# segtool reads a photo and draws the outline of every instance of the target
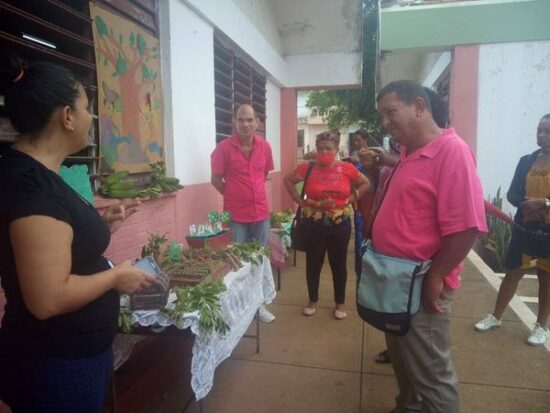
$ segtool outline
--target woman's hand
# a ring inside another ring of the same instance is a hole
[[[118,201],[120,202],[107,208],[103,215],[103,219],[108,226],[111,233],[113,233],[119,229],[124,221],[124,220],[137,211],[139,206],[141,203],[138,199],[134,198],[129,198]]]
[[[116,273],[114,281],[114,289],[122,293],[131,294],[138,292],[143,289],[151,286],[156,281],[155,277],[133,266],[131,261],[127,260],[113,268]]]

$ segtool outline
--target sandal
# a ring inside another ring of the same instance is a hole
[[[335,309],[333,313],[334,318],[337,320],[342,320],[346,318],[347,317],[347,313],[346,311],[338,310]]]
[[[317,305],[316,303],[314,307],[308,306],[303,308],[303,314],[306,316],[312,316],[316,313],[317,309]]]
[[[387,350],[385,350],[381,352],[375,357],[375,361],[378,363],[384,364],[391,363],[391,359],[389,355]]]

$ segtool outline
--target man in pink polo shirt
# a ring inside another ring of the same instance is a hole
[[[211,183],[223,196],[225,210],[229,211],[231,215],[231,226],[234,242],[250,242],[257,239],[262,245],[266,246],[270,230],[270,215],[266,187],[266,180],[268,172],[274,169],[274,165],[271,148],[268,142],[255,134],[259,122],[252,106],[245,104],[238,108],[235,118],[235,134],[219,143],[211,155]],[[276,318],[262,305],[259,311],[260,319],[265,322],[271,322]]]
[[[432,259],[432,265],[422,284],[422,309],[413,317],[410,331],[403,337],[385,334],[400,393],[396,399],[395,412],[459,413],[458,379],[451,360],[449,326],[453,291],[460,287],[460,273],[462,262],[479,234],[487,231],[481,183],[477,175],[474,157],[470,149],[453,129],[440,129],[432,118],[429,98],[419,85],[409,81],[396,81],[385,86],[377,96],[378,110],[383,127],[401,146],[400,160],[389,182],[373,226],[372,234],[373,248],[384,254],[418,260]]]

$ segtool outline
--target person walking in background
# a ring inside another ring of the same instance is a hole
[[[359,277],[362,269],[361,252],[361,246],[364,239],[365,225],[365,221],[371,214],[374,202],[375,192],[377,187],[379,171],[377,166],[373,164],[362,163],[359,155],[361,151],[368,151],[368,143],[369,134],[366,130],[360,129],[353,133],[352,140],[354,148],[349,158],[344,159],[350,162],[362,173],[367,177],[371,185],[370,189],[354,206],[354,220],[355,274]]]
[[[6,86],[5,106],[12,125],[19,133],[16,142],[2,153],[0,162],[0,275],[7,302],[0,332],[0,397],[15,412],[47,413],[68,412],[99,413],[107,392],[112,369],[112,344],[118,325],[120,292],[131,294],[151,285],[155,278],[135,268],[127,261],[113,268],[103,254],[110,241],[110,235],[137,206],[137,202],[128,200],[108,208],[102,218],[93,206],[78,195],[58,174],[61,165],[67,156],[85,148],[92,120],[85,89],[69,70],[51,63],[37,62],[24,66],[18,59],[3,57],[0,67],[1,80]]]
[[[267,246],[270,229],[270,215],[266,187],[267,172],[274,170],[274,163],[271,148],[268,142],[255,134],[258,124],[258,119],[253,107],[245,103],[237,109],[235,117],[235,134],[219,143],[211,155],[211,183],[223,197],[224,209],[231,214],[231,226],[234,242],[250,242],[256,240],[263,246]],[[263,304],[259,309],[260,320],[264,322],[271,322],[276,319]]]
[[[539,346],[544,344],[550,333],[547,327],[548,320],[550,313],[550,114],[546,114],[539,122],[537,132],[537,143],[540,149],[529,155],[523,156],[518,163],[507,197],[508,201],[518,209],[513,220],[518,225],[528,230],[530,224],[544,223],[543,229],[548,234],[548,238],[541,240],[530,238],[529,234],[514,225],[506,261],[506,272],[498,293],[497,299],[493,313],[489,314],[474,325],[477,331],[484,332],[502,325],[501,316],[517,290],[519,282],[523,277],[528,269],[532,267],[532,262],[536,261],[537,276],[539,283],[539,306],[536,324],[527,339],[527,343],[534,346]],[[531,248],[533,243],[538,244],[535,249]]]
[[[335,307],[333,313],[335,319],[344,319],[347,315],[345,308],[345,294],[347,275],[346,260],[348,246],[351,234],[351,219],[353,211],[350,203],[357,202],[368,190],[370,185],[366,177],[348,162],[335,161],[338,145],[335,136],[329,132],[323,132],[316,137],[316,158],[305,187],[306,201],[301,199],[295,185],[305,179],[309,163],[303,163],[284,178],[285,187],[291,196],[302,208],[302,217],[304,221],[307,235],[306,258],[306,276],[309,298],[309,302],[303,311],[304,315],[313,316],[317,310],[319,281],[325,255],[327,253],[333,277]]]
[[[451,360],[449,326],[453,291],[460,287],[460,273],[462,262],[479,234],[487,231],[485,219],[483,193],[471,150],[453,129],[441,129],[433,119],[429,98],[421,86],[409,81],[395,81],[383,87],[377,95],[378,110],[383,127],[400,146],[400,158],[387,185],[384,196],[374,221],[372,231],[372,245],[375,250],[386,255],[422,261],[430,259],[433,263],[422,284],[422,307],[413,317],[408,333],[402,337],[386,334],[386,341],[399,389],[394,412],[419,411],[433,413],[459,413],[458,380]]]

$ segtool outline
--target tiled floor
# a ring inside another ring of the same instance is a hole
[[[273,324],[261,324],[261,353],[256,355],[254,340],[243,339],[230,358],[217,369],[213,389],[203,402],[204,411],[208,413],[300,413],[304,412],[351,413],[383,413],[392,410],[396,387],[391,366],[374,363],[374,357],[384,346],[383,334],[361,322],[354,309],[354,275],[350,274],[348,285],[349,317],[341,322],[332,318],[332,282],[327,264],[323,269],[319,311],[312,317],[305,317],[300,313],[307,299],[304,275],[304,256],[299,252],[297,267],[290,266],[284,271],[282,288],[270,309],[278,318]],[[459,374],[463,413],[491,413],[512,412],[543,413],[550,412],[550,353],[544,349],[530,347],[525,344],[527,329],[509,309],[505,314],[505,326],[483,335],[474,331],[472,324],[492,308],[496,295],[494,290],[471,264],[466,263],[463,287],[455,297],[452,327],[454,360]],[[181,350],[175,342],[163,346],[163,368],[156,368],[144,361],[141,369],[135,364],[131,370],[142,372],[137,375],[142,386],[134,390],[127,384],[120,397],[130,399],[135,395],[139,402],[124,406],[119,403],[119,413],[173,413],[182,411],[189,393],[189,379]],[[199,412],[198,403],[192,402],[184,409],[185,413]],[[181,359],[178,363],[167,362],[179,351]],[[352,268],[352,255],[350,251],[348,268]],[[143,385],[149,382],[151,390],[147,391]]]

